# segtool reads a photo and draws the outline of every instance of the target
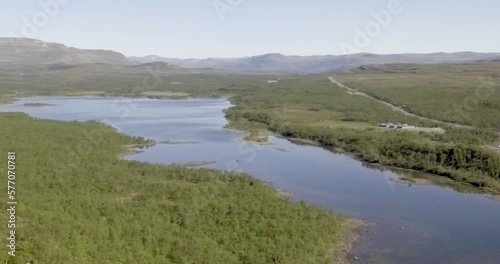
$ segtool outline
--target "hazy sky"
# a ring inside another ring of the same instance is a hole
[[[399,53],[453,52],[458,51],[500,52],[500,1],[496,0],[340,0],[140,0],[25,0],[19,1],[7,0],[2,2],[0,13],[0,36],[22,36],[63,43],[72,47],[95,49],[112,49],[130,56],[156,55],[185,58],[226,57],[246,56],[268,53],[282,53],[288,55],[307,55],[340,54],[348,52]],[[384,14],[380,23],[373,16],[373,12]],[[45,9],[42,3],[51,3]]]

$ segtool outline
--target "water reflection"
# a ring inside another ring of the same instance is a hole
[[[226,170],[233,167],[267,182],[271,182],[278,189],[293,193],[292,199],[322,205],[349,216],[372,221],[376,226],[364,231],[361,243],[353,253],[365,263],[500,263],[500,229],[498,225],[500,218],[500,204],[466,185],[456,184],[446,179],[422,173],[378,166],[364,163],[344,155],[306,144],[293,143],[283,138],[271,137],[272,145],[262,146],[241,142],[244,133],[222,129],[226,122],[222,110],[231,106],[228,101],[221,99],[163,100],[134,100],[136,106],[125,119],[111,108],[113,98],[77,97],[39,97],[23,99],[11,105],[0,105],[0,111],[12,111],[25,112],[34,117],[70,121],[104,120],[126,134],[148,138],[163,142],[188,142],[197,144],[161,144],[141,149],[139,153],[125,157],[128,159],[161,164],[195,164],[207,168]],[[44,103],[54,106],[24,107],[29,103]],[[417,183],[400,182],[399,178],[409,178]]]

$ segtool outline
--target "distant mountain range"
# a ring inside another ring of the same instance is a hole
[[[168,63],[169,67],[173,69],[180,67],[187,68],[209,68],[235,71],[258,72],[295,73],[301,74],[346,71],[366,65],[413,63],[431,64],[446,63],[459,63],[488,60],[500,60],[500,53],[480,53],[468,52],[448,53],[414,54],[381,55],[364,53],[340,56],[331,55],[317,56],[287,56],[280,54],[267,54],[258,56],[237,58],[182,59],[172,58],[165,58],[154,55],[142,57],[128,57],[118,52],[107,50],[87,50],[69,47],[62,44],[45,42],[40,40],[20,38],[0,38],[0,66],[13,69],[20,68],[31,68],[35,69],[41,67],[51,70],[63,69],[84,64],[104,64],[125,66],[142,64],[151,65],[161,62]]]
[[[0,38],[0,64],[21,65],[50,65],[54,64],[65,65],[93,64],[97,63],[117,65],[129,64],[127,57],[120,53],[106,50],[86,50],[68,47],[62,44],[45,42],[39,40],[22,38]]]
[[[340,56],[331,55],[317,56],[287,56],[280,54],[269,54],[251,57],[235,58],[230,59],[224,58],[194,59],[187,59],[165,58],[153,55],[142,57],[128,57],[132,61],[144,63],[157,61],[161,61],[181,66],[187,68],[214,68],[237,71],[259,71],[289,73],[300,73],[302,74],[313,73],[347,71],[364,65],[393,64],[409,63],[428,64],[451,63],[460,63],[474,61],[500,59],[500,53],[487,53],[460,52],[456,53],[409,54],[383,55],[364,53]]]

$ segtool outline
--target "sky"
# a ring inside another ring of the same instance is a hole
[[[340,0],[140,0],[4,0],[0,12],[0,37],[28,37],[50,42],[57,42],[76,48],[114,50],[129,56],[155,55],[180,58],[237,57],[274,53],[281,53],[287,55],[336,55],[363,52],[385,54],[471,51],[480,52],[500,52],[500,1],[496,0]]]

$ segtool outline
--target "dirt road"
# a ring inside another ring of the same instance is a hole
[[[490,149],[500,153],[500,142],[496,142],[489,145],[486,145],[486,147]]]
[[[397,106],[385,101],[378,99],[367,94],[357,90],[349,87],[343,84],[338,81],[333,77],[329,77],[329,80],[333,83],[340,87],[345,88],[345,89],[352,94],[366,97],[392,108],[394,110],[402,113],[406,115],[414,117],[439,124],[462,128],[472,128],[472,127],[464,125],[437,120],[417,115],[406,111],[400,107]]]

